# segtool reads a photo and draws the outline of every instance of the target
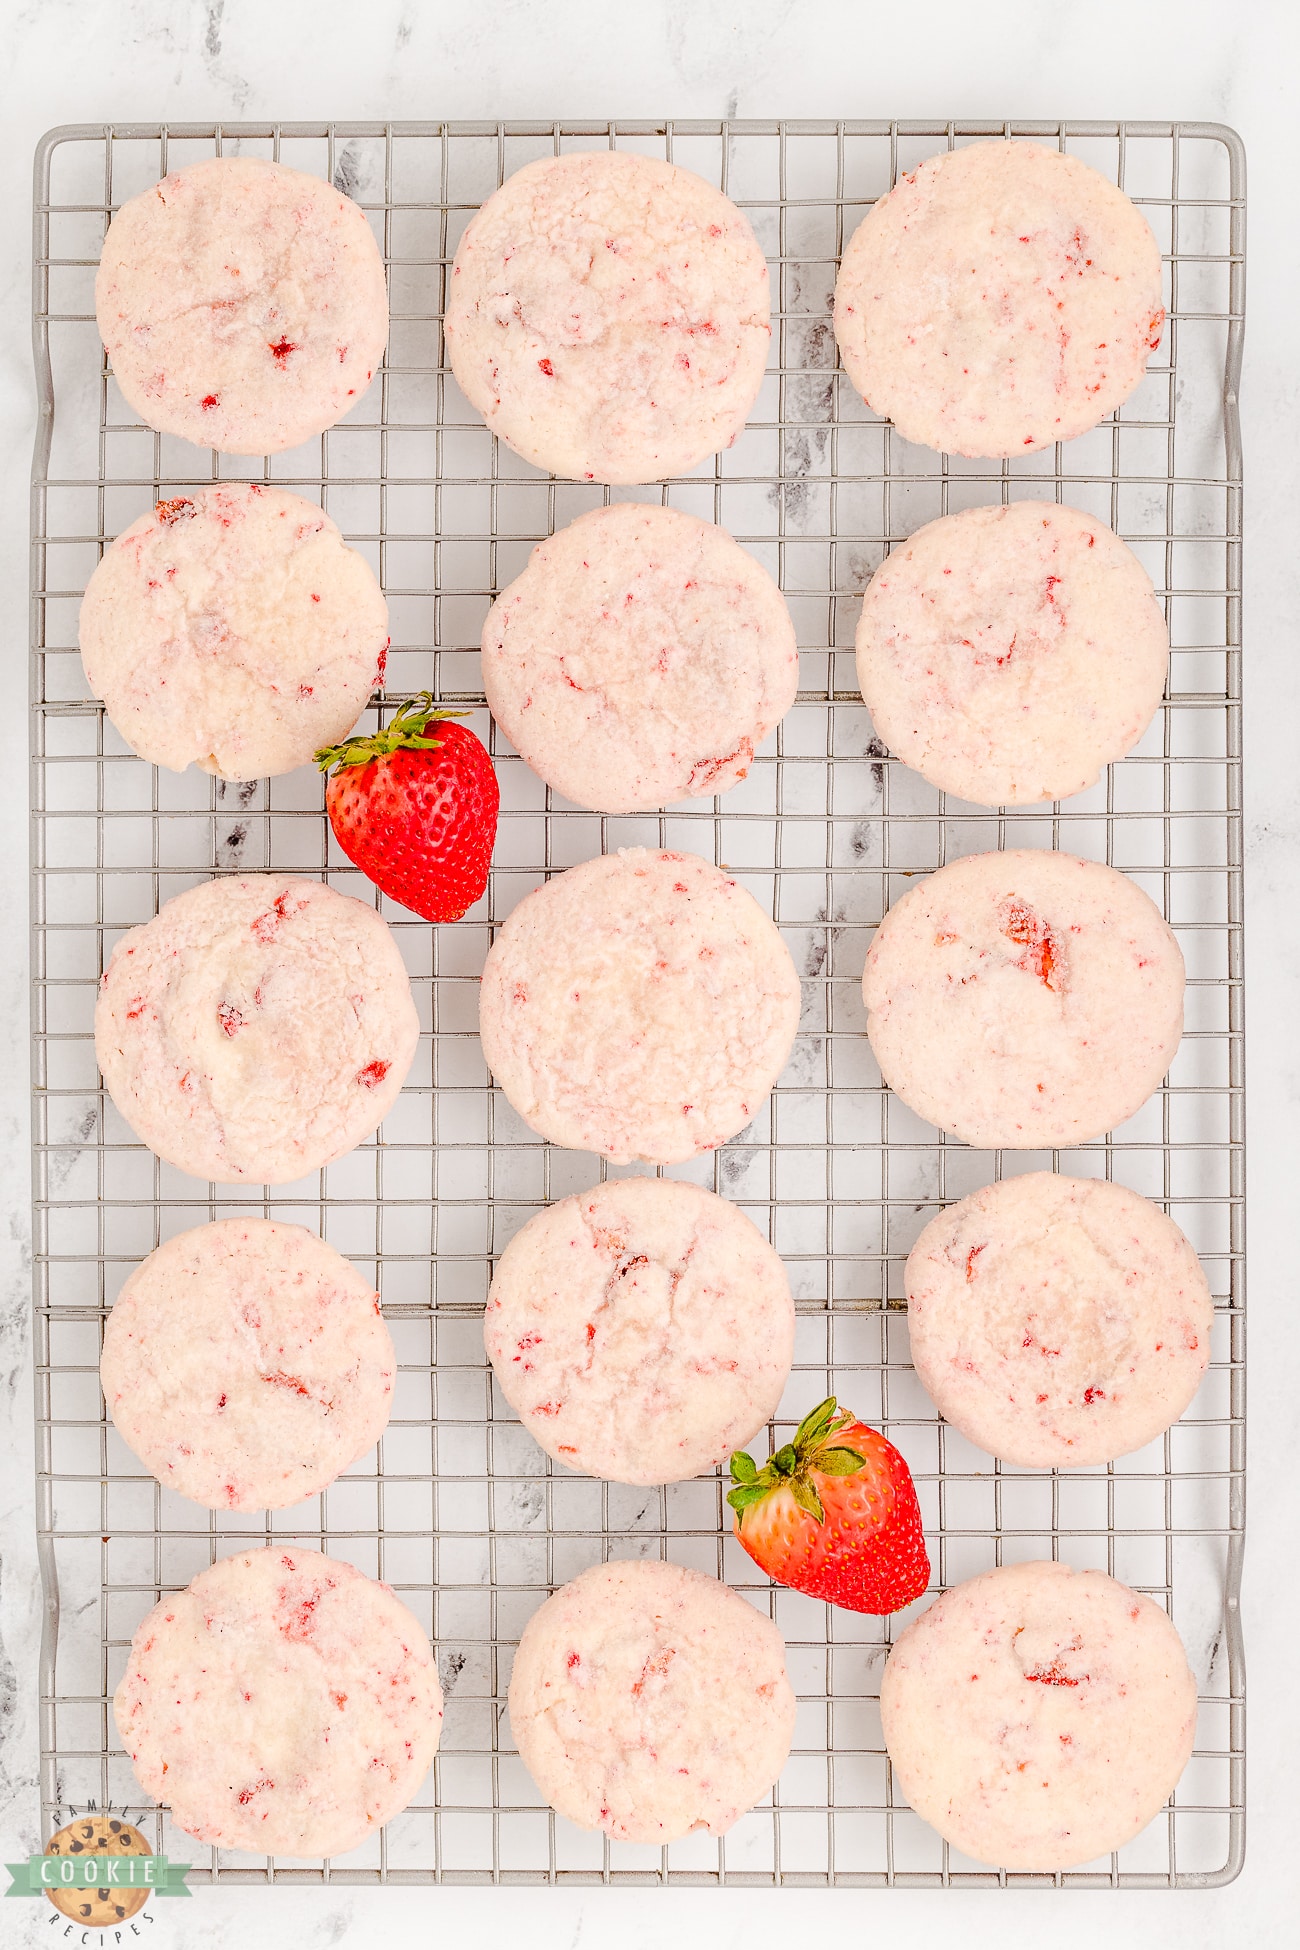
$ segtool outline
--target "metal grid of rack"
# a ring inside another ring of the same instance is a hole
[[[284,1863],[205,1849],[150,1809],[146,1831],[199,1882],[591,1882],[759,1884],[1181,1886],[1229,1881],[1244,1851],[1244,1698],[1237,1600],[1243,1520],[1244,1405],[1240,745],[1240,456],[1235,404],[1244,304],[1244,153],[1232,131],[1201,124],[934,122],[119,125],[54,130],[37,151],[34,322],[42,414],[34,472],[32,583],[34,1182],[38,1512],[48,1617],[41,1667],[42,1793],[49,1828],[68,1804],[140,1805],[108,1706],[134,1627],[159,1596],[234,1548],[291,1537],[390,1581],[432,1634],[448,1700],[441,1752],[418,1800],[367,1847],[325,1864]],[[543,1145],[490,1085],[476,1038],[476,979],[494,927],[542,877],[614,846],[676,844],[724,863],[771,909],[804,977],[801,1036],[770,1104],[733,1143],[676,1171],[740,1203],[785,1256],[798,1302],[797,1363],[773,1435],[832,1389],[891,1435],[915,1470],[939,1587],[998,1563],[1053,1556],[1112,1572],[1170,1608],[1202,1689],[1196,1753],[1166,1813],[1119,1855],[1056,1877],[998,1873],[962,1859],[906,1807],[891,1777],[877,1713],[880,1665],[899,1624],[836,1611],[767,1584],[731,1538],[717,1478],[637,1492],[552,1468],[493,1391],[478,1324],[495,1254],[539,1205],[605,1175],[600,1161]],[[644,818],[592,816],[555,800],[496,733],[483,709],[475,648],[487,606],[541,538],[610,493],[543,477],[490,438],[440,360],[442,281],[467,217],[504,176],[539,153],[612,145],[670,158],[721,184],[747,212],[774,270],[771,367],[748,426],[731,450],[687,478],[626,492],[720,521],[779,577],[802,645],[800,700],[736,791]],[[319,499],[383,577],[394,635],[381,710],[418,688],[467,706],[497,758],[503,812],[489,895],[460,925],[435,930],[379,898],[332,846],[315,773],[233,785],[158,772],[130,754],[86,692],[76,645],[78,597],[105,544],[162,493],[218,478],[262,478]],[[1143,384],[1115,418],[1073,443],[1012,463],[969,462],[909,446],[867,410],[837,368],[829,308],[839,250],[875,196],[938,147],[1001,134],[1060,144],[1123,184],[1151,221],[1165,255],[1169,324]],[[412,1078],[377,1138],[309,1180],[267,1193],[200,1185],[150,1156],[102,1092],[90,1034],[97,978],[119,933],[213,871],[272,867],[315,875],[378,903],[402,944],[424,1028]],[[914,876],[960,855],[1008,844],[1061,847],[1121,867],[1152,895],[1175,927],[1188,965],[1187,1032],[1166,1084],[1124,1128],[1075,1152],[994,1155],[946,1141],[884,1090],[864,1035],[858,976],[873,925]],[[891,545],[940,512],[1020,497],[1063,500],[1109,520],[1149,568],[1174,642],[1167,698],[1144,742],[1093,790],[1058,806],[997,813],[945,800],[876,743],[853,678],[853,633],[860,588]],[[937,1208],[997,1175],[1047,1166],[1131,1184],[1173,1214],[1201,1253],[1216,1300],[1212,1368],[1187,1416],[1159,1442],[1108,1467],[1056,1474],[1001,1467],[942,1424],[910,1371],[900,1271],[911,1242]],[[169,169],[218,152],[270,155],[329,177],[367,210],[388,261],[393,328],[384,368],[346,423],[266,462],[208,454],[140,426],[116,390],[93,324],[93,274],[109,212]],[[163,1238],[211,1218],[247,1211],[312,1225],[377,1281],[401,1360],[393,1420],[377,1448],[319,1498],[265,1518],[205,1513],[147,1478],[106,1420],[96,1372],[104,1313],[131,1267]],[[659,1852],[580,1832],[545,1809],[513,1750],[504,1705],[512,1646],[546,1592],[601,1556],[662,1555],[726,1578],[781,1625],[801,1706],[793,1754],[772,1796],[722,1839],[696,1835]]]

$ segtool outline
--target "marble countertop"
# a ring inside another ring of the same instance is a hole
[[[13,181],[0,215],[4,308],[0,329],[0,591],[7,651],[0,674],[11,723],[24,715],[29,460],[34,413],[28,318],[30,152],[45,127],[78,120],[237,117],[920,116],[1178,117],[1229,122],[1244,136],[1249,156],[1249,286],[1243,409],[1246,460],[1245,723],[1250,1195],[1250,1531],[1244,1604],[1250,1686],[1247,1868],[1228,1890],[1179,1894],[481,1889],[202,1890],[179,1916],[170,1904],[139,1936],[154,1942],[261,1950],[286,1937],[305,1950],[487,1931],[489,1941],[557,1945],[758,1944],[838,1926],[882,1931],[893,1950],[956,1932],[969,1944],[1088,1941],[1100,1927],[1122,1944],[1265,1946],[1283,1940],[1296,1799],[1291,1751],[1300,1714],[1290,1606],[1300,1600],[1289,1434],[1300,1346],[1288,1215],[1300,1081],[1300,779],[1294,755],[1300,700],[1300,561],[1294,513],[1300,488],[1300,386],[1293,349],[1300,282],[1291,180],[1300,12],[1287,0],[1230,8],[1207,0],[930,0],[925,9],[852,0],[646,0],[624,7],[601,0],[310,0],[130,0],[91,8],[82,0],[3,0],[6,60],[0,114]],[[31,1495],[27,1118],[26,973],[22,948],[0,967],[0,1628],[0,1855],[15,1860],[37,1845],[35,1680],[38,1615]],[[4,911],[25,913],[26,766],[18,757],[1,773]],[[63,1941],[62,1919],[36,1903],[4,1908],[5,1943]]]

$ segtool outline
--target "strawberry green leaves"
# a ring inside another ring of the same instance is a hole
[[[439,722],[466,717],[467,713],[450,710],[435,703],[432,693],[424,692],[402,704],[387,725],[373,732],[355,735],[337,745],[324,747],[315,752],[315,762],[326,773],[332,768],[365,764],[399,750],[436,750],[443,742],[438,735],[429,735],[430,727]]]
[[[825,1521],[823,1503],[809,1477],[810,1472],[839,1477],[854,1475],[864,1467],[865,1457],[855,1449],[834,1444],[832,1438],[854,1421],[851,1412],[839,1410],[834,1396],[820,1403],[801,1423],[793,1441],[779,1448],[760,1472],[746,1452],[735,1452],[729,1461],[733,1487],[726,1501],[738,1512],[759,1502],[779,1484],[788,1488],[797,1505],[820,1522]]]

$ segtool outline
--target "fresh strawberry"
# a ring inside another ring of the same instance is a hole
[[[760,1471],[746,1452],[734,1452],[729,1465],[734,1486],[727,1499],[736,1512],[735,1533],[747,1552],[775,1581],[848,1609],[882,1615],[906,1607],[926,1589],[930,1571],[915,1488],[907,1463],[889,1441],[837,1405],[832,1396],[803,1420],[792,1442],[781,1447]]]
[[[386,894],[426,919],[435,922],[458,920],[485,890],[497,823],[500,791],[490,757],[481,741],[424,693],[401,707],[385,728],[318,751],[315,760],[326,773],[337,767],[327,786],[326,803],[331,825],[343,852]]]

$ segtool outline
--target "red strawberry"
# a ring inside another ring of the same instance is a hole
[[[318,751],[315,759],[325,772],[338,767],[327,786],[326,803],[331,825],[343,852],[387,895],[433,922],[458,920],[485,890],[497,823],[500,793],[490,756],[480,740],[435,704],[427,691],[401,707],[385,728]]]
[[[734,1485],[727,1498],[736,1512],[735,1534],[752,1558],[777,1582],[851,1610],[885,1615],[908,1605],[926,1589],[930,1569],[912,1475],[902,1455],[880,1434],[838,1407],[832,1396],[802,1421],[793,1441],[778,1450],[760,1472],[745,1452],[732,1454],[730,1468]]]

